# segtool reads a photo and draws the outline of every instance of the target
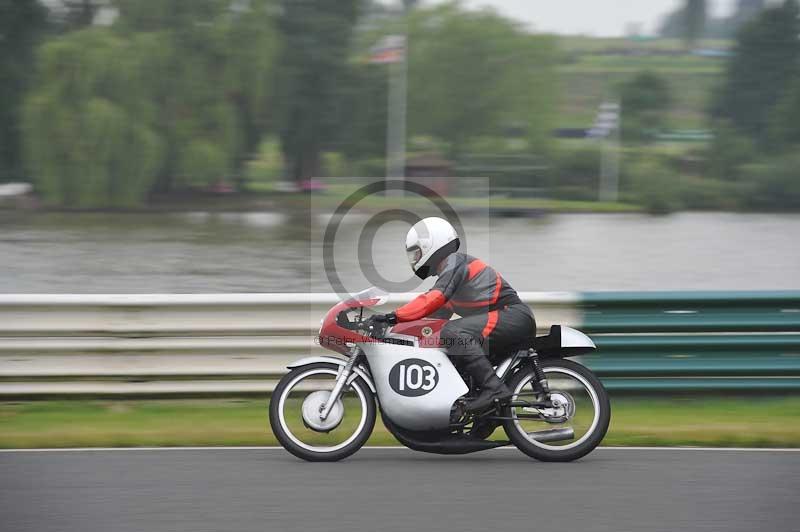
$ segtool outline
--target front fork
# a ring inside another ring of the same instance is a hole
[[[345,365],[340,371],[332,391],[328,399],[320,408],[320,420],[326,420],[333,406],[339,399],[351,375],[356,364],[362,355],[361,349],[355,346],[351,350],[350,357]]]

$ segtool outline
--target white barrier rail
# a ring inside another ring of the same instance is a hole
[[[321,318],[339,299],[335,294],[149,294],[140,295],[10,294],[0,296],[0,397],[80,394],[111,396],[264,393],[270,391],[290,361],[310,354],[326,352],[314,340]],[[570,293],[521,293],[523,300],[534,308],[539,327],[543,329],[554,323],[579,324],[578,295]],[[416,294],[395,294],[383,308],[389,310],[411,299]]]

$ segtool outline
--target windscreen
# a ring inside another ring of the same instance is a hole
[[[376,306],[384,304],[387,300],[389,295],[386,291],[374,286],[361,291],[353,295],[345,301],[349,304],[357,303],[360,306]]]

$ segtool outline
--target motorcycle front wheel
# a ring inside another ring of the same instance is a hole
[[[512,405],[505,407],[503,417],[510,418],[503,422],[504,429],[511,442],[524,453],[538,460],[552,462],[564,462],[578,459],[592,451],[603,439],[610,423],[611,411],[608,395],[600,380],[585,366],[569,360],[559,359],[540,362],[548,382],[553,408],[538,408],[530,406],[516,406],[521,402],[531,402],[536,396],[536,380],[532,368],[525,367],[513,375],[507,384],[513,392]]]
[[[270,424],[275,437],[284,448],[295,456],[308,461],[337,461],[352,455],[365,444],[372,432],[376,421],[377,411],[374,395],[366,382],[359,376],[343,390],[340,399],[334,404],[328,417],[323,421],[318,415],[329,396],[341,367],[332,363],[319,362],[295,368],[281,379],[272,394],[269,409]]]

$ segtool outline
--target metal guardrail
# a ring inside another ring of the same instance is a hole
[[[800,291],[766,292],[741,292],[603,292],[583,293],[581,299],[582,330],[592,335],[599,348],[597,353],[584,357],[582,361],[595,370],[611,390],[730,390],[734,391],[751,390],[778,391],[800,390],[800,333],[800,298]]]
[[[71,395],[108,396],[269,393],[289,361],[325,350],[313,343],[321,316],[339,299],[334,294],[128,295],[0,295],[0,397]],[[581,359],[598,373],[609,388],[621,390],[800,390],[800,292],[604,293],[522,293],[523,299],[533,307],[541,330],[554,323],[568,324],[592,334],[600,350]],[[387,307],[408,301],[414,294],[398,294],[391,297]]]

